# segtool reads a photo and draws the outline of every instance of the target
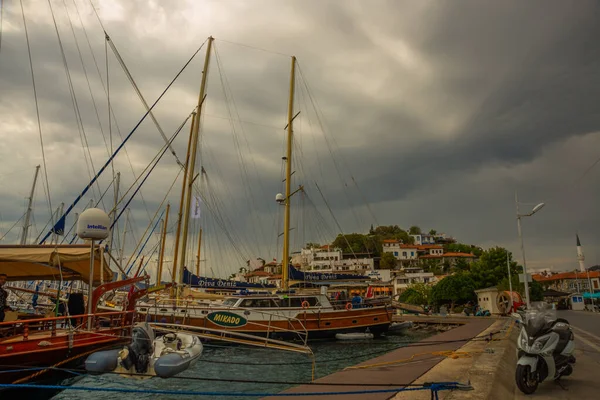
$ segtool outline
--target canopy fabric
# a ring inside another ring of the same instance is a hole
[[[582,294],[585,299],[589,299],[591,298],[596,299],[600,299],[600,293],[592,293],[586,292]]]
[[[60,280],[62,271],[62,280],[82,280],[89,283],[90,254],[90,245],[1,245],[0,250],[0,273],[7,274],[7,281],[40,280]],[[113,280],[113,273],[108,266],[106,259],[102,263],[99,247],[96,247],[93,280],[94,284],[100,284],[102,272],[105,283]],[[101,272],[101,265],[105,266]]]
[[[549,289],[543,292],[543,297],[564,297],[569,295],[570,293],[565,292],[561,292],[553,289]]]

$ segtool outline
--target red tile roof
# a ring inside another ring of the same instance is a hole
[[[587,279],[588,273],[584,272],[577,271],[577,273],[573,272],[567,272],[555,274],[548,277],[542,276],[544,275],[536,274],[532,275],[532,278],[537,281],[552,281],[568,279]],[[592,278],[600,278],[600,271],[589,271],[589,277]]]
[[[434,245],[429,244],[425,245],[415,245],[419,250],[436,249],[443,249],[443,246],[441,245]]]
[[[386,239],[382,241],[384,242],[382,243],[399,243],[399,241],[398,240],[390,239]]]
[[[268,278],[268,280],[274,280],[281,279],[282,277],[282,275],[281,274],[277,274],[275,275],[274,275]]]
[[[418,245],[404,244],[400,244],[400,248],[417,249],[418,249],[419,246]]]
[[[449,252],[444,254],[444,257],[457,257],[472,258],[476,258],[474,257],[476,256],[471,253],[453,252]]]
[[[271,274],[267,272],[263,271],[254,271],[247,274],[245,276],[246,278],[256,276],[271,276]]]

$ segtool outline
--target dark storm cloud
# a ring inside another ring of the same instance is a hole
[[[247,249],[251,244],[261,256],[274,256],[277,206],[272,199],[282,186],[280,172],[287,104],[289,57],[227,43],[231,41],[298,56],[300,69],[319,105],[320,122],[299,76],[295,108],[302,111],[296,122],[296,184],[305,183],[311,200],[324,207],[313,181],[317,179],[344,231],[364,231],[374,221],[361,200],[364,193],[381,224],[417,225],[446,231],[468,242],[506,245],[516,250],[513,197],[517,187],[526,201],[548,201],[548,207],[525,226],[533,260],[562,260],[556,267],[565,266],[570,255],[572,230],[579,230],[590,244],[600,242],[592,200],[600,194],[590,174],[577,190],[579,207],[573,207],[575,193],[564,194],[568,186],[594,159],[593,145],[600,122],[595,104],[599,93],[599,53],[592,44],[600,32],[597,5],[592,2],[465,2],[331,1],[150,2],[140,1],[95,1],[104,24],[149,103],[157,97],[188,57],[212,33],[220,61],[212,56],[199,165],[204,165],[225,213]],[[54,29],[44,1],[27,9],[53,202],[68,201],[79,193],[88,177]],[[41,162],[20,9],[8,6],[0,65],[1,152],[5,172],[22,171],[0,180],[9,189],[0,194],[4,230],[22,214],[34,165]],[[55,10],[96,169],[106,160],[106,152],[63,5],[56,1]],[[154,111],[168,137],[196,105],[203,51]],[[153,124],[146,120],[127,146],[129,160],[121,153],[114,168],[122,172],[124,188],[134,182],[129,161],[138,175],[164,143]],[[131,204],[140,236],[178,171],[171,155],[167,153],[143,189],[148,212],[138,199]],[[111,101],[123,136],[137,123],[144,110],[114,58],[110,55]],[[73,21],[105,133],[107,129],[106,97],[77,19]],[[104,36],[88,2],[77,1],[104,78]],[[335,225],[325,208],[321,210],[330,227],[308,230],[318,240]],[[173,145],[183,160],[188,130],[186,126]],[[47,206],[40,187],[36,203],[38,219],[45,220]],[[178,184],[168,200],[178,205]],[[238,270],[227,257],[221,260],[231,271]],[[320,132],[322,121],[331,149]],[[76,15],[74,7],[67,1],[72,18]],[[102,191],[111,178],[102,177]],[[362,194],[354,187],[352,177],[358,182]]]

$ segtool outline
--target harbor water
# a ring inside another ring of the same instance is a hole
[[[117,375],[87,376],[76,382],[74,386],[95,387],[130,388],[148,390],[181,390],[201,392],[258,393],[276,393],[296,385],[292,382],[305,383],[311,381],[312,367],[311,357],[307,355],[259,348],[206,344],[199,362],[187,371],[171,379],[156,378],[141,380],[128,379]],[[393,350],[421,340],[431,335],[423,331],[408,331],[403,335],[382,337],[377,339],[354,341],[323,341],[310,343],[315,359],[315,378],[319,378]],[[85,398],[87,400],[115,400],[139,398],[181,399],[181,395],[161,395],[145,393],[86,392],[71,390],[66,390],[53,397],[53,400],[72,400]],[[272,381],[283,382],[276,384],[239,382],[235,380],[254,381]],[[219,398],[238,399],[248,399],[248,397],[232,396]]]

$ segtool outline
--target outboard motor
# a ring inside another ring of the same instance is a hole
[[[132,333],[132,343],[129,345],[120,353],[122,366],[128,370],[134,365],[137,373],[145,373],[148,369],[150,358],[152,356],[154,335],[153,333],[147,325],[143,325],[134,327]]]

